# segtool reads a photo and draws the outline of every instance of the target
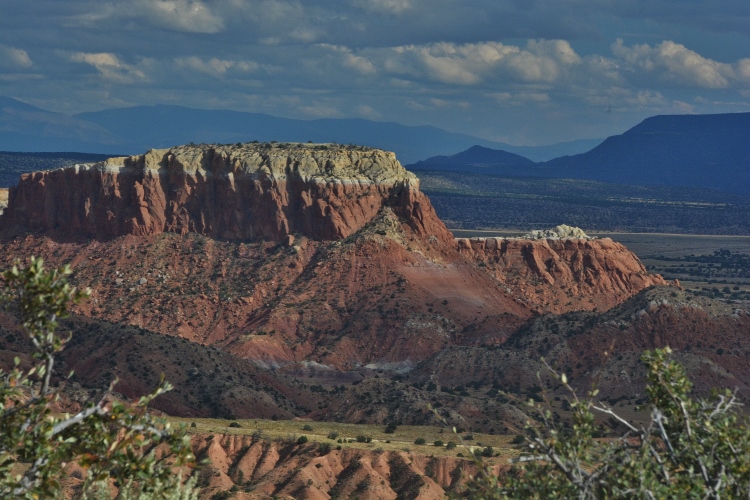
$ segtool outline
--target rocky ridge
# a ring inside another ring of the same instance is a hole
[[[567,226],[559,226],[548,233],[539,231],[531,234],[532,238],[458,238],[455,242],[460,253],[478,264],[510,291],[522,297],[540,311],[559,313],[573,310],[588,309],[606,310],[635,294],[651,286],[666,284],[661,276],[649,273],[637,257],[624,246],[608,238],[598,239],[589,238],[580,229]],[[543,238],[543,234],[552,234],[550,238]]]
[[[220,239],[281,241],[289,235],[300,234],[317,239],[332,240],[344,238],[357,231],[386,205],[394,206],[415,230],[427,236],[432,234],[445,239],[450,235],[434,214],[428,200],[419,190],[418,179],[399,164],[393,153],[375,149],[324,144],[265,144],[248,143],[229,146],[213,145],[191,145],[151,151],[139,156],[112,158],[102,162],[22,175],[19,184],[11,189],[5,219],[6,226],[15,224],[34,231],[49,230],[93,236],[153,235],[168,231],[183,234],[193,232]]]

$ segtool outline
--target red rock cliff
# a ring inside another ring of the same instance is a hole
[[[452,236],[435,214],[428,200],[419,190],[417,178],[402,167],[393,153],[367,148],[304,144],[246,144],[233,146],[181,146],[166,150],[152,150],[143,155],[110,159],[104,162],[23,175],[17,187],[11,189],[3,224],[14,224],[33,231],[50,230],[99,236],[152,235],[164,232],[197,232],[211,237],[230,240],[281,239],[290,234],[301,234],[316,239],[330,240],[344,238],[355,232],[374,217],[384,206],[389,206],[419,234],[449,241]]]
[[[510,291],[523,297],[531,304],[545,311],[559,313],[576,309],[608,309],[649,286],[666,283],[660,275],[649,274],[638,258],[623,245],[608,238],[599,239],[577,238],[554,239],[498,238],[460,238],[455,240],[459,252],[480,264]]]

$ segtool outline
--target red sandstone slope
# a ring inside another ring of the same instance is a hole
[[[393,154],[371,149],[335,146],[246,144],[241,146],[185,146],[94,164],[25,175],[11,192],[8,208],[0,219],[0,267],[8,266],[14,257],[40,255],[56,266],[71,261],[75,268],[74,282],[93,288],[92,300],[80,308],[83,314],[219,346],[240,356],[271,366],[312,359],[345,370],[361,365],[413,364],[451,345],[498,343],[510,335],[536,311],[559,311],[610,307],[660,279],[646,274],[636,257],[618,244],[577,240],[555,243],[545,241],[505,242],[493,248],[486,242],[455,242],[418,186],[418,180],[398,163]]]
[[[427,500],[445,498],[446,492],[459,490],[469,477],[478,473],[477,468],[471,461],[449,457],[437,457],[405,451],[401,452],[353,449],[322,451],[316,443],[298,445],[293,442],[268,441],[247,436],[214,434],[193,436],[193,449],[197,459],[208,458],[211,463],[197,472],[199,483],[206,486],[202,493],[206,499],[212,494],[235,488],[237,498],[251,499],[280,498],[328,499],[333,498],[386,499],[407,498]],[[495,465],[494,469],[499,470],[501,466]]]
[[[651,286],[665,284],[661,276],[648,273],[636,256],[621,244],[608,238],[600,239],[574,238],[567,239],[479,238],[462,238],[456,240],[460,253],[476,262],[514,294],[545,312],[561,313],[573,310],[607,310],[640,291]]]

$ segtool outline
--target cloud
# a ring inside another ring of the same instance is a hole
[[[326,49],[332,50],[333,52],[341,54],[341,64],[346,67],[351,68],[362,74],[372,74],[376,72],[376,69],[373,63],[367,58],[353,54],[352,50],[347,47],[328,44],[320,44],[319,46]]]
[[[260,65],[252,61],[236,61],[219,59],[215,57],[207,60],[194,56],[176,58],[175,63],[180,67],[206,74],[217,76],[222,76],[228,71],[232,69],[243,72],[248,72],[256,70]]]
[[[146,15],[152,15],[156,24],[162,23],[167,27],[175,30],[196,33],[217,33],[223,31],[225,27],[222,18],[214,14],[203,2],[196,0],[144,0],[139,3]]]
[[[568,42],[563,40],[531,40],[524,48],[493,41],[468,44],[440,43],[418,46],[413,45],[394,47],[384,63],[385,69],[397,73],[413,73],[413,68],[420,68],[425,77],[444,84],[463,85],[475,85],[483,82],[501,79],[532,83],[543,82],[548,83],[557,81],[569,72],[570,68],[580,64],[582,59],[572,48]]]
[[[354,0],[352,4],[368,12],[384,14],[400,14],[412,8],[411,0]]]
[[[301,106],[297,109],[306,115],[317,118],[336,118],[344,116],[335,106],[316,102],[306,106]]]
[[[496,100],[500,105],[512,105],[517,106],[532,103],[540,104],[550,102],[551,100],[549,93],[543,92],[522,91],[518,92],[504,92],[490,93],[489,96]]]
[[[382,119],[382,114],[378,112],[370,106],[362,104],[357,106],[356,109],[357,114],[362,117],[367,119],[376,120]]]
[[[27,52],[24,50],[0,44],[0,67],[18,69],[29,68],[33,64]]]
[[[719,62],[702,56],[682,45],[668,40],[652,47],[647,44],[638,44],[628,47],[624,45],[622,40],[618,39],[612,46],[613,54],[624,61],[631,72],[636,71],[649,74],[656,74],[662,80],[684,86],[694,86],[706,88],[727,88],[736,81],[745,79],[746,64],[744,59],[738,62],[736,68],[732,64]]]
[[[121,62],[116,55],[109,53],[90,53],[78,52],[70,55],[70,61],[89,64],[98,70],[99,74],[106,80],[117,83],[132,83],[139,80],[147,80],[146,74],[140,69],[134,66]]]

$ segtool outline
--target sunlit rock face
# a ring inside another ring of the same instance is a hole
[[[608,238],[596,239],[588,237],[580,229],[567,226],[559,226],[552,230],[538,231],[520,238],[459,238],[455,240],[458,251],[481,266],[516,295],[521,297],[545,311],[558,313],[580,309],[593,309],[606,310],[646,288],[666,283],[660,275],[649,273],[638,258],[623,245]]]
[[[151,151],[139,156],[112,158],[102,162],[22,175],[17,187],[11,189],[3,224],[14,224],[32,231],[53,230],[99,236],[152,235],[164,232],[188,233],[193,232],[220,239],[239,240],[267,239],[281,241],[292,233],[323,240],[342,239],[357,231],[385,206],[390,206],[416,230],[449,239],[449,234],[420,190],[418,179],[402,167],[393,153],[365,147],[313,144],[239,144],[230,146],[212,145],[191,145]]]

